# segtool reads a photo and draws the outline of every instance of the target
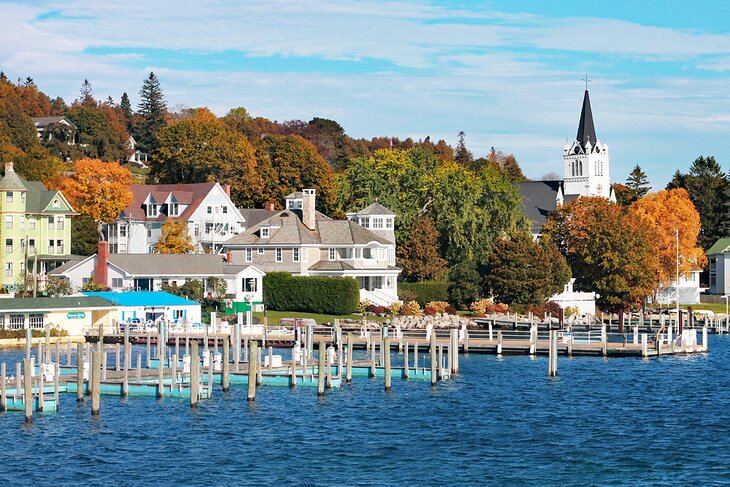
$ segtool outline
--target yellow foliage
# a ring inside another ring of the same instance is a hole
[[[160,238],[154,247],[154,252],[160,254],[183,254],[192,252],[194,249],[189,232],[188,231],[186,222],[176,219],[168,218],[162,226]]]
[[[416,301],[406,301],[402,306],[400,311],[402,315],[407,316],[416,316],[421,314],[421,309],[419,305]]]

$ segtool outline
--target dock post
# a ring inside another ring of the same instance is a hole
[[[489,340],[492,341],[493,339],[493,322],[491,321],[488,322],[489,336]]]
[[[257,360],[256,373],[256,386],[262,386],[262,378],[263,362],[262,357],[263,349],[263,345],[257,349],[257,357],[256,362]]]
[[[142,366],[141,368],[142,360],[142,354],[140,351],[137,356],[136,367],[136,377],[138,381],[141,380],[141,372]]]
[[[98,416],[100,412],[100,390],[101,372],[100,368],[101,366],[102,354],[98,351],[92,352],[91,373],[90,377],[91,379],[91,416]]]
[[[642,339],[642,357],[647,357],[648,355],[648,340],[647,333],[642,333],[641,337]]]
[[[32,406],[33,402],[32,393],[32,376],[31,363],[29,359],[25,359],[23,362],[24,395],[23,393],[25,416],[25,423],[32,423],[32,419],[33,411]]]
[[[639,341],[639,324],[635,325],[633,329],[634,333],[633,334],[633,343],[634,345],[638,345]]]
[[[46,323],[44,328],[45,336],[45,356],[39,356],[39,363],[47,363],[51,361],[51,355],[50,332],[50,324]]]
[[[404,379],[408,380],[409,378],[410,373],[409,366],[409,345],[407,341],[405,341],[404,344]]]
[[[103,351],[104,343],[104,330],[103,323],[99,324],[99,331],[98,348],[101,353]]]
[[[229,340],[224,338],[223,341],[223,348],[222,375],[221,379],[222,383],[222,388],[223,392],[227,392],[229,389],[229,384],[230,364],[229,360],[230,350],[230,345]]]
[[[607,355],[607,337],[606,326],[602,325],[601,331],[602,351],[602,356],[606,357]]]
[[[273,372],[273,347],[269,346],[268,349],[268,353],[269,371],[270,373]]]
[[[256,374],[258,351],[258,344],[256,341],[252,340],[250,344],[250,353],[248,365],[248,391],[247,400],[251,402],[255,401],[256,391]]]
[[[0,412],[5,412],[6,408],[6,365],[4,361],[0,366]]]
[[[439,344],[438,351],[438,377],[439,381],[444,379],[444,374],[443,353],[443,344]]]
[[[431,380],[431,385],[435,387],[437,379],[436,358],[436,338],[435,333],[432,333],[430,337],[430,358]]]
[[[151,368],[151,336],[148,332],[146,339],[146,366],[147,368]]]
[[[77,387],[77,402],[83,402],[84,390],[84,348],[83,343],[77,343],[77,375],[76,379]]]
[[[391,374],[391,336],[387,336],[383,338],[384,352],[384,358],[385,390],[388,391],[391,389],[391,383],[392,379]]]
[[[198,345],[197,339],[190,343],[190,355],[191,359],[190,364],[190,404],[191,408],[197,407],[199,396],[199,368]]]
[[[123,364],[123,390],[122,392],[124,397],[128,396],[129,370],[131,366],[131,345],[129,339],[129,325],[126,325],[124,333],[124,344],[123,351],[124,349]]]
[[[208,399],[212,398],[213,390],[213,363],[212,359],[209,363],[208,370],[208,377],[207,382],[208,388],[207,386],[208,392]]]
[[[503,348],[503,338],[501,329],[498,333],[497,353],[498,356],[501,356]]]
[[[414,367],[416,375],[418,374],[418,341],[414,342],[413,350],[414,360]]]
[[[318,373],[318,396],[324,396],[325,386],[325,358],[326,353],[324,340],[319,342]]]
[[[703,327],[702,335],[703,343],[703,351],[707,352],[708,350],[708,329],[706,323]]]
[[[175,355],[178,357],[180,357],[180,338],[178,334],[175,338]]]
[[[297,383],[296,370],[296,362],[292,356],[291,365],[291,372],[290,387],[296,387]]]
[[[26,339],[25,343],[26,347],[26,360],[30,360],[31,355],[32,343],[32,332],[30,328],[26,328]]]
[[[115,369],[118,373],[120,371],[121,363],[120,361],[121,347],[119,343],[115,343]]]
[[[70,341],[68,343],[67,341],[66,360],[66,365],[70,367],[72,365],[71,362],[71,353],[72,345]]]
[[[536,325],[532,325],[530,331],[530,347],[529,351],[530,355],[536,355],[537,335],[537,327]]]
[[[59,407],[59,403],[60,375],[60,366],[57,361],[54,365],[54,399],[56,403],[56,410],[58,411]]]
[[[454,339],[453,334],[453,330],[450,330],[449,341],[447,345],[447,369],[451,375],[453,372],[454,362],[452,352],[453,354],[453,345]]]
[[[102,358],[101,365],[101,380],[105,381],[107,377],[107,361],[108,359],[107,352],[102,352],[101,354]]]
[[[370,377],[375,379],[376,375],[375,347],[373,342],[371,342],[371,349],[370,347],[371,356]]]
[[[557,330],[549,330],[549,341],[550,339],[549,348],[549,377],[555,377],[558,375],[557,370],[557,351],[558,347],[557,340]]]
[[[44,400],[44,364],[39,364],[38,385],[38,402],[37,411],[43,412]],[[47,351],[48,349],[51,347],[47,347]]]
[[[158,368],[158,382],[157,399],[164,399],[164,364],[164,357],[161,358],[160,364]]]
[[[351,383],[352,379],[353,352],[354,351],[353,334],[348,332],[347,353],[346,378],[346,383]]]
[[[171,376],[171,393],[173,392],[178,384],[177,383],[177,376],[178,356],[174,353],[171,358],[171,369],[172,367]]]

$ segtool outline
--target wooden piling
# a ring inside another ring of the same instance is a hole
[[[439,380],[443,380],[445,376],[443,358],[443,344],[439,344],[438,351],[438,378]]]
[[[431,333],[430,340],[430,358],[431,380],[431,385],[435,387],[437,379],[436,356],[436,338],[435,333]]]
[[[148,332],[146,339],[146,366],[147,368],[151,368],[151,336]]]
[[[92,352],[91,371],[90,377],[91,381],[90,385],[91,391],[91,416],[98,416],[100,413],[100,395],[101,369],[102,354],[98,351]]]
[[[297,383],[296,368],[296,361],[295,361],[292,356],[291,364],[290,373],[291,371],[290,387],[296,387]]]
[[[391,372],[391,336],[386,336],[383,340],[383,345],[384,349],[383,351],[384,363],[385,385],[385,390],[388,391],[391,389],[391,379],[392,381]]]
[[[503,346],[503,339],[502,332],[500,329],[497,334],[498,343],[497,344],[497,355],[501,355],[502,354]]]
[[[208,398],[212,398],[213,390],[213,364],[212,359],[209,363],[208,370],[208,377],[207,381],[208,387],[207,386],[208,392]]]
[[[60,381],[60,366],[57,361],[54,365],[54,398],[56,405],[57,412],[59,408],[59,403]]]
[[[404,342],[404,379],[408,380],[409,378],[410,373],[409,366],[409,346],[408,341]]]
[[[6,412],[6,364],[3,362],[0,366],[0,412]]]
[[[66,365],[70,367],[72,364],[71,360],[72,350],[72,346],[71,342],[67,342],[66,353]]]
[[[558,349],[557,336],[557,330],[549,330],[549,351],[548,356],[549,362],[549,366],[548,377],[557,377],[557,353]]]
[[[103,351],[104,343],[104,331],[103,324],[99,324],[99,334],[98,347],[100,352]]]
[[[413,348],[414,348],[413,352],[414,358],[414,365],[415,373],[418,374],[418,342],[414,342]]]
[[[324,341],[320,341],[319,344],[318,377],[318,396],[323,396],[325,388],[325,358],[326,353]],[[373,364],[374,362],[374,353],[373,355]]]
[[[371,343],[371,350],[370,348],[371,356],[370,377],[375,379],[376,375],[376,367],[375,348],[374,343]]]
[[[647,333],[642,333],[641,337],[642,345],[642,357],[647,357],[648,355],[648,340]]]
[[[354,347],[353,334],[348,332],[347,352],[346,377],[346,383],[351,383],[352,379],[352,373],[353,357]]]
[[[33,410],[32,405],[33,405],[32,388],[32,371],[30,359],[25,359],[23,362],[23,373],[24,391],[23,398],[24,402],[25,418],[25,423],[32,423]]]
[[[190,345],[190,402],[191,408],[197,407],[199,396],[199,367],[198,344],[197,340],[194,340]]]
[[[606,326],[602,325],[601,333],[602,347],[602,356],[607,357],[607,342],[608,344],[607,337]]]
[[[263,366],[262,368],[263,361],[262,356],[263,358],[263,346],[258,348],[257,358],[256,375],[256,385],[261,387],[262,383],[262,376]]]
[[[84,347],[83,343],[77,343],[77,375],[76,379],[77,391],[77,402],[82,402],[84,394]]]
[[[107,377],[107,363],[108,359],[107,352],[102,352],[101,371],[101,379],[102,381],[106,381]]]
[[[51,361],[51,357],[50,328],[50,324],[46,323],[44,328],[45,334],[45,356],[39,356],[39,365],[42,363],[47,363]]]
[[[229,391],[230,369],[230,364],[229,360],[230,350],[230,344],[229,340],[225,339],[223,341],[222,366],[222,374],[221,379],[223,393]]]
[[[142,366],[141,368],[142,358],[142,354],[140,351],[137,356],[136,367],[136,374],[137,380],[141,380],[141,374]]]
[[[164,399],[164,360],[161,360],[159,364],[158,371],[158,378],[157,399]]]
[[[42,413],[44,404],[44,364],[39,364],[38,385],[38,404],[36,410]],[[48,350],[51,347],[47,347]]]
[[[255,401],[256,391],[256,375],[258,351],[258,343],[252,340],[250,346],[250,359],[248,363],[248,391],[247,400],[251,402]]]

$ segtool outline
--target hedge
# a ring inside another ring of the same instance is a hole
[[[285,272],[270,272],[263,278],[263,293],[264,303],[267,309],[282,311],[296,311],[335,315],[348,315],[357,311],[360,299],[358,282],[353,277],[314,277],[294,276]]]
[[[448,301],[448,282],[426,281],[428,282],[402,282],[398,283],[398,293],[400,299],[405,301],[416,300],[421,307],[425,307],[429,302],[438,301]]]

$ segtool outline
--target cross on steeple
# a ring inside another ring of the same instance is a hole
[[[581,78],[581,80],[585,82],[586,88],[586,92],[588,89],[588,83],[592,81],[592,80],[589,79],[587,73],[586,73],[584,78]]]

